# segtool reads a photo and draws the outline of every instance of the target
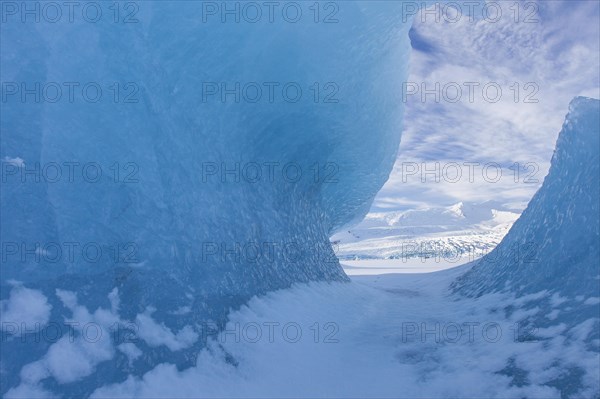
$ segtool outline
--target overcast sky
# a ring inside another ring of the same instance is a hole
[[[548,170],[554,147],[571,99],[578,95],[600,98],[599,66],[600,60],[599,2],[595,0],[585,1],[542,1],[537,2],[491,1],[486,9],[477,9],[469,16],[467,2],[456,2],[463,14],[457,13],[455,5],[417,15],[411,33],[412,44],[411,71],[406,87],[406,115],[398,160],[390,179],[378,195],[371,211],[397,210],[445,206],[461,201],[482,202],[488,200],[497,200],[515,209],[524,207],[541,183]],[[432,91],[423,98],[423,88]]]

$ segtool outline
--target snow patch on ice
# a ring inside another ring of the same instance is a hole
[[[224,331],[211,337],[209,347],[198,354],[196,366],[179,372],[174,364],[162,364],[142,376],[131,375],[122,383],[105,386],[94,392],[94,397],[287,397],[428,397],[527,397],[561,398],[561,379],[577,376],[580,389],[569,394],[578,397],[591,397],[600,393],[598,353],[586,347],[585,338],[598,321],[594,319],[570,329],[564,324],[541,328],[525,324],[527,318],[542,310],[537,306],[527,307],[542,299],[556,303],[556,297],[547,292],[540,292],[518,301],[510,294],[490,294],[474,299],[457,299],[450,296],[446,288],[455,277],[465,271],[466,266],[432,274],[356,276],[350,284],[316,283],[296,286],[252,299],[247,305],[229,315],[229,322]],[[521,308],[512,313],[505,311],[516,304]]]
[[[17,282],[13,282],[13,288],[11,289],[9,299],[0,301],[0,319],[3,331],[13,335],[20,336],[22,332],[21,327],[33,328],[35,326],[42,328],[48,323],[52,307],[47,301],[47,299],[39,290],[29,289]]]
[[[139,314],[136,318],[136,324],[139,328],[139,337],[143,339],[146,343],[152,347],[157,347],[161,345],[165,345],[172,351],[177,351],[184,348],[190,347],[198,339],[199,335],[195,332],[191,326],[185,326],[182,330],[175,334],[167,327],[162,323],[157,323],[151,316],[154,311],[154,308],[149,308],[145,313]]]
[[[25,167],[25,162],[22,158],[18,157],[13,158],[11,157],[5,156],[3,159],[3,161],[7,163],[20,168]]]

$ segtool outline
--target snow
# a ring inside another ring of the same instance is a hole
[[[424,273],[428,273],[453,268],[469,262],[467,257],[452,259],[440,257],[439,258],[431,257],[427,258],[423,257],[418,258],[404,259],[374,259],[346,260],[342,261],[342,266],[346,274],[350,276],[359,275],[372,275],[401,273],[405,274]]]
[[[130,365],[132,365],[133,360],[134,361],[142,355],[142,351],[138,348],[132,343],[125,343],[118,345],[118,349],[126,355],[128,359]]]
[[[598,101],[574,99],[545,184],[511,229],[519,211],[498,203],[459,203],[443,208],[373,213],[356,229],[347,228],[364,217],[395,163],[403,118],[402,85],[407,77],[410,19],[400,20],[403,2],[343,2],[337,24],[316,23],[309,17],[295,24],[285,20],[226,24],[218,17],[202,23],[203,1],[151,2],[140,4],[139,24],[119,24],[108,18],[95,23],[80,21],[1,24],[2,72],[13,88],[29,87],[25,93],[3,93],[0,145],[3,171],[2,206],[2,355],[0,366],[3,397],[236,397],[369,397],[591,397],[599,395],[598,240]],[[235,101],[225,93],[207,95],[203,88],[272,81],[300,86],[305,95],[297,101]],[[102,101],[87,101],[77,89],[73,100],[47,101],[45,90],[31,93],[42,82],[97,84],[105,91]],[[542,252],[535,268],[511,262],[506,247],[527,242],[530,232]],[[250,259],[236,248],[257,247],[274,244],[276,254]],[[329,238],[336,234],[346,265],[340,265]],[[263,165],[258,182],[239,171]],[[91,244],[102,253],[92,261],[80,250]],[[55,340],[44,335],[50,326],[64,330]],[[323,101],[328,87],[338,90],[335,102]],[[287,164],[300,171],[297,181],[285,172]],[[298,249],[293,257],[280,249],[291,243]],[[134,101],[127,102],[129,86],[135,89]],[[67,253],[67,243],[75,248],[74,259]],[[63,251],[56,261],[51,259],[57,247]],[[113,97],[115,86],[128,91]],[[315,102],[315,83],[321,89]],[[479,258],[501,241],[496,250]]]
[[[473,269],[456,286],[463,293],[472,294],[502,290],[508,286],[515,292],[530,293],[548,289],[569,297],[577,295],[596,296],[600,289],[599,281],[593,277],[598,276],[598,260],[600,256],[600,206],[599,202],[600,160],[600,100],[578,97],[571,101],[568,113],[558,138],[550,170],[542,185],[504,239],[490,254],[478,261]],[[593,313],[582,311],[579,317],[590,317]]]
[[[26,332],[21,329],[30,328],[43,328],[49,321],[52,308],[47,299],[40,291],[27,288],[18,282],[12,282],[9,299],[0,301],[0,322],[2,326],[2,330],[11,335],[19,336]]]
[[[432,257],[441,262],[458,265],[479,258],[492,250],[502,239],[521,212],[494,201],[487,201],[482,203],[459,203],[446,207],[437,207],[404,211],[370,212],[362,222],[346,231],[338,233],[331,237],[336,255],[345,262],[358,259],[398,259],[409,260],[420,259],[424,261]]]
[[[598,353],[586,347],[584,341],[593,324],[534,330],[519,323],[526,313],[508,315],[503,309],[515,304],[513,295],[490,294],[473,300],[452,298],[448,285],[469,266],[447,270],[424,274],[395,274],[353,276],[351,283],[311,283],[253,298],[246,306],[230,314],[226,330],[213,337],[209,346],[198,355],[196,366],[179,372],[173,365],[162,364],[141,377],[130,376],[125,382],[100,388],[93,397],[307,397],[342,397],[355,398],[378,397],[415,398],[468,397],[504,398],[508,397],[561,398],[561,392],[552,384],[575,370],[580,370],[582,383],[579,391],[569,393],[575,397],[591,397],[600,390]],[[541,311],[530,306],[532,300],[551,297],[543,293],[524,300],[523,305],[529,316]],[[577,340],[566,342],[564,333],[579,334]],[[262,336],[256,340],[257,325]],[[296,325],[285,333],[284,326]],[[302,331],[298,340],[296,331]]]
[[[151,315],[154,309],[150,308],[143,314],[138,315],[136,319],[136,324],[139,328],[139,337],[145,341],[152,347],[163,345],[167,346],[172,351],[177,351],[184,348],[190,347],[198,338],[198,334],[189,326],[185,326],[182,330],[175,334],[167,327],[163,324],[158,323],[152,319]]]
[[[91,314],[87,308],[78,304],[77,295],[73,292],[57,290],[56,294],[71,312],[73,316],[67,320],[72,329],[70,333],[63,336],[56,342],[49,346],[48,351],[41,359],[25,365],[20,372],[21,386],[16,388],[16,392],[41,389],[37,384],[48,377],[52,377],[60,384],[72,383],[92,374],[99,363],[112,359],[114,355],[114,348],[111,336],[110,326],[119,320],[118,316],[111,310],[99,308]],[[114,290],[110,295],[116,295]],[[12,395],[10,390],[7,395]]]
[[[574,100],[558,142],[550,173],[527,209],[496,249],[482,258],[457,267],[435,258],[355,261],[343,266],[353,276],[350,283],[313,283],[254,297],[240,309],[229,314],[228,323],[199,355],[195,366],[180,372],[173,365],[162,364],[141,377],[130,376],[125,382],[99,388],[93,396],[127,397],[133,395],[161,397],[329,397],[518,397],[539,398],[596,397],[600,391],[600,348],[597,285],[597,246],[588,245],[589,240],[598,240],[598,161],[598,100],[578,98]],[[500,249],[524,243],[523,232],[541,230],[543,234],[537,252],[539,273],[525,269]],[[465,212],[465,203],[437,213],[461,221],[470,216],[480,220],[493,216],[507,217],[505,211]],[[565,253],[577,263],[563,261],[557,265],[556,240],[562,245],[565,233],[575,236],[574,244]],[[592,281],[573,289],[561,279],[550,278],[557,268],[569,267],[568,281]],[[382,215],[379,219],[392,226],[411,217]],[[460,295],[471,285],[497,288],[480,290],[478,295]],[[516,286],[505,278],[506,273],[520,280]],[[373,228],[372,218],[364,223],[366,232]],[[592,221],[591,226],[577,223],[581,218]],[[582,163],[581,152],[592,164]]]
[[[3,161],[10,165],[20,168],[24,167],[26,165],[25,164],[24,160],[18,157],[13,158],[8,156],[3,157]]]
[[[260,21],[236,23],[231,16],[205,15],[207,5],[228,6],[225,2],[153,1],[112,6],[104,2],[100,20],[91,22],[77,16],[70,22],[66,8],[60,21],[11,19],[0,26],[2,86],[24,92],[3,92],[0,145],[3,172],[0,233],[10,252],[2,248],[2,300],[7,300],[6,282],[12,278],[44,294],[53,310],[49,322],[64,329],[64,320],[89,319],[104,331],[101,343],[91,345],[76,338],[72,349],[44,340],[3,346],[1,395],[21,384],[20,370],[40,360],[49,377],[34,382],[74,398],[89,395],[100,383],[119,381],[134,369],[139,376],[165,361],[186,367],[206,344],[196,329],[198,319],[223,325],[231,308],[238,308],[253,296],[307,281],[348,281],[328,241],[331,234],[365,215],[374,197],[386,181],[397,156],[403,119],[402,84],[408,72],[410,18],[400,19],[403,2],[317,4],[317,23],[312,2],[288,3],[302,8],[302,19],[291,23],[279,4],[271,21],[267,6]],[[112,322],[140,323],[137,346],[144,354],[130,364],[128,354],[116,349],[121,342],[111,342],[110,325],[96,319],[98,310]],[[265,251],[257,260],[236,248],[276,248],[274,259]],[[56,368],[65,358],[57,350],[76,356],[81,364]],[[254,91],[226,92],[250,85],[262,89],[260,101],[252,101]],[[120,302],[115,307],[108,295],[118,288]],[[121,23],[133,10],[135,23]],[[333,10],[335,23],[324,23]],[[297,248],[291,256],[281,248]],[[54,98],[58,86],[63,95]],[[103,95],[95,101],[97,88]]]

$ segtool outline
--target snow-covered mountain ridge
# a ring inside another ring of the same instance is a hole
[[[369,213],[361,223],[351,229],[334,235],[331,239],[339,259],[386,259],[443,257],[449,259],[460,257],[478,258],[491,251],[502,239],[520,214],[519,210],[507,207],[496,201],[487,201],[482,203],[462,202],[446,207],[436,207],[414,210]]]

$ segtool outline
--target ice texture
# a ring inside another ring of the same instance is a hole
[[[126,370],[141,373],[166,360],[183,367],[194,363],[194,354],[204,343],[194,326],[208,319],[222,326],[228,311],[257,294],[311,280],[346,281],[327,237],[345,225],[364,216],[375,194],[387,179],[398,151],[402,114],[402,83],[407,73],[410,19],[401,15],[401,2],[343,2],[320,8],[318,18],[308,3],[301,2],[302,18],[292,23],[278,7],[271,21],[266,8],[258,22],[235,21],[236,15],[223,18],[220,1],[217,14],[208,14],[203,1],[155,1],[137,3],[138,13],[122,9],[116,24],[109,3],[103,3],[103,17],[92,23],[82,18],[78,7],[73,22],[66,13],[58,22],[22,20],[20,12],[1,25],[3,101],[1,126],[2,192],[2,241],[12,246],[3,248],[2,300],[12,296],[9,280],[42,294],[51,308],[50,322],[61,325],[70,320],[96,323],[106,333],[97,345],[75,340],[70,357],[57,357],[62,341],[19,339],[3,330],[2,393],[22,382],[32,382],[36,395],[46,391],[78,397],[88,395],[101,382],[123,380]],[[134,349],[114,336],[111,325],[129,321],[151,327],[149,335],[141,334]],[[237,102],[234,95],[209,95],[208,89],[225,83],[228,89],[257,82],[263,97],[255,103],[252,88]],[[263,177],[256,182],[219,173],[251,164],[260,164]],[[273,256],[247,256],[225,252],[251,243],[276,248]],[[281,91],[290,82],[293,86],[286,94],[295,100],[295,86],[303,91],[298,101],[286,101]],[[70,359],[79,359],[72,372],[56,366]],[[268,88],[275,82],[274,101],[270,101]],[[265,165],[276,165],[272,180]],[[103,97],[91,102],[99,85]],[[99,246],[103,256],[91,262]],[[283,165],[294,165],[283,177]],[[294,170],[302,171],[299,179],[292,178]],[[55,102],[57,85],[63,93]],[[206,172],[217,165],[217,175]],[[217,255],[207,254],[216,244]],[[62,253],[56,260],[57,244]]]
[[[470,295],[481,295],[485,293],[504,291],[513,292],[519,296],[539,293],[544,291],[566,298],[578,298],[591,306],[579,306],[566,309],[552,323],[564,322],[569,325],[591,319],[598,325],[598,313],[597,298],[600,291],[600,272],[599,268],[600,248],[599,184],[600,180],[600,100],[583,97],[578,97],[571,101],[569,111],[557,141],[549,172],[539,190],[499,245],[491,252],[476,263],[454,286],[458,291]],[[598,338],[598,329],[587,338]],[[551,322],[547,318],[544,324]]]

